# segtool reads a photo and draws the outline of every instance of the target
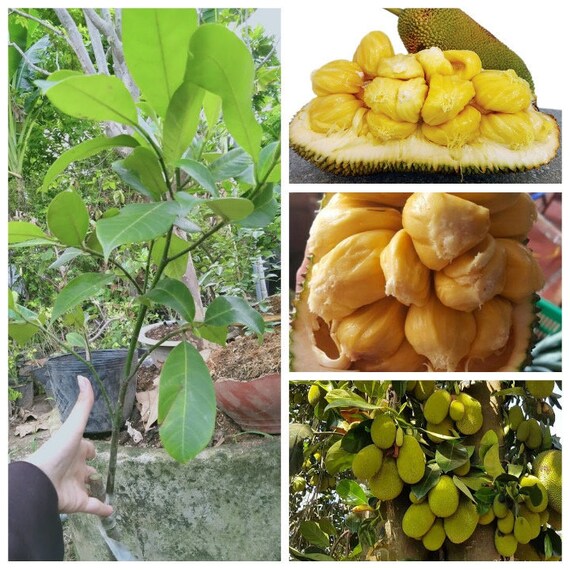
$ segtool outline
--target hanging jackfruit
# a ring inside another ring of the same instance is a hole
[[[323,170],[342,175],[360,175],[388,170],[403,171],[413,170],[471,172],[530,170],[547,163],[555,156],[559,146],[559,128],[554,118],[538,111],[528,70],[507,47],[502,51],[504,59],[487,57],[497,47],[489,45],[486,31],[476,31],[474,39],[462,34],[463,25],[476,26],[460,9],[389,9],[400,12],[399,31],[410,54],[395,54],[387,36],[377,30],[362,38],[352,60],[333,60],[312,73],[312,87],[316,96],[296,114],[290,124],[290,145],[297,153]],[[450,18],[454,22],[463,22],[450,28],[443,21]],[[447,36],[461,35],[461,40],[446,42]]]
[[[297,371],[357,370],[366,371],[516,371],[525,366],[533,343],[536,293],[542,288],[544,281],[541,268],[526,243],[530,224],[518,217],[535,217],[534,203],[513,193],[492,195],[431,193],[399,195],[393,200],[390,194],[368,193],[327,195],[310,231],[306,254],[311,260],[303,288],[296,299],[292,335],[292,370]],[[501,237],[492,236],[494,216],[502,218]],[[427,420],[436,425],[442,422],[436,417]]]

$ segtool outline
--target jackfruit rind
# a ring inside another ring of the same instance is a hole
[[[447,536],[450,541],[455,544],[459,544],[464,542],[470,538],[477,526],[479,518],[476,505],[468,499],[461,497],[458,508],[451,516],[444,519],[444,528]]]
[[[541,501],[535,505],[528,494],[524,497],[525,505],[530,511],[538,513],[545,511],[548,506],[548,494],[546,489],[540,480],[535,475],[527,475],[521,478],[520,483],[521,488],[536,486],[541,495]]]
[[[465,412],[465,408],[462,402],[456,399],[453,399],[450,404],[449,411],[449,415],[452,420],[457,421],[461,420],[463,417]]]
[[[562,504],[562,451],[558,450],[547,450],[538,454],[533,463],[533,474],[539,479],[546,489],[548,494],[548,502],[549,508],[561,514]]]
[[[427,550],[432,551],[437,551],[442,547],[446,537],[442,519],[437,518],[434,523],[428,532],[422,537],[422,541],[423,545]]]
[[[398,456],[396,461],[399,476],[405,483],[414,484],[420,481],[424,475],[426,458],[425,454],[416,438],[410,435],[404,435],[404,440],[402,445],[399,450]]]
[[[527,390],[532,396],[536,398],[543,399],[551,395],[554,389],[554,381],[545,380],[531,381],[525,381],[525,386]]]
[[[387,449],[393,446],[395,441],[397,427],[392,417],[386,413],[382,413],[375,416],[370,428],[370,435],[375,445],[381,449]]]
[[[359,479],[367,480],[372,478],[380,469],[383,461],[383,452],[375,444],[370,444],[359,451],[353,459],[352,466],[352,470],[355,476]]]
[[[447,475],[442,475],[437,483],[428,493],[428,503],[433,513],[438,517],[446,518],[452,515],[457,509],[459,505],[459,492],[452,478]]]
[[[382,501],[389,501],[394,499],[400,495],[405,485],[398,474],[395,458],[389,456],[384,458],[379,472],[369,480],[369,488],[372,495]]]
[[[458,396],[458,400],[464,405],[465,411],[464,415],[456,424],[458,431],[465,435],[471,435],[476,433],[481,429],[483,422],[483,416],[480,402],[465,392],[461,392]]]
[[[494,542],[497,552],[503,556],[508,558],[512,557],[515,553],[518,545],[518,541],[512,533],[507,534],[503,534],[496,530],[494,537]]]
[[[425,503],[413,504],[409,506],[402,519],[402,529],[405,535],[416,539],[422,538],[431,528],[435,520],[435,515],[431,510],[428,503],[424,502]]]
[[[438,424],[442,422],[448,414],[451,401],[451,396],[447,390],[443,389],[435,390],[424,404],[424,408],[423,410],[425,419],[429,422],[434,424]]]

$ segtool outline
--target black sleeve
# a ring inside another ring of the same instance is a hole
[[[21,560],[48,561],[63,560],[64,553],[63,532],[58,510],[58,499],[56,490],[47,475],[36,466],[23,461],[9,464],[8,478],[9,490],[9,507],[8,511],[9,521],[9,560]]]

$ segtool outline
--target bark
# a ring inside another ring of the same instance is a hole
[[[75,23],[69,13],[67,9],[53,8],[60,22],[65,30],[68,43],[76,55],[84,72],[87,74],[96,74],[96,70],[94,65],[90,58],[86,48],[83,42],[83,39]]]

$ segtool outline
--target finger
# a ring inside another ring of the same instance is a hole
[[[81,452],[83,453],[83,457],[87,460],[93,460],[96,456],[96,449],[94,444],[90,440],[83,439],[80,444],[81,448]]]
[[[91,482],[89,480],[90,476],[97,473],[97,471],[93,466],[87,465],[85,467],[85,474],[84,481],[87,483]]]
[[[106,517],[111,515],[113,511],[113,506],[106,504],[95,498],[89,496],[84,508],[80,510],[85,513],[97,515],[102,517]]]
[[[87,423],[94,399],[93,389],[89,380],[81,375],[78,375],[79,394],[76,402],[69,416],[62,426],[59,431],[64,433],[66,438],[74,439],[82,437]]]

